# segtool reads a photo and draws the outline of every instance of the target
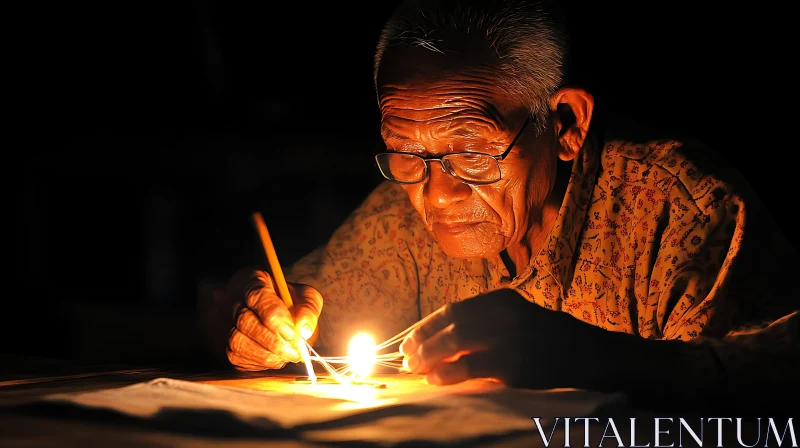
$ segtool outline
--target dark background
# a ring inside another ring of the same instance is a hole
[[[225,276],[241,264],[264,260],[249,218],[256,209],[263,213],[285,266],[323,242],[380,179],[370,157],[378,134],[378,113],[372,83],[372,54],[382,25],[396,2],[321,4],[198,0],[191,2],[113,2],[42,7],[14,44],[22,57],[14,71],[20,73],[22,100],[15,115],[25,121],[26,136],[8,146],[4,172],[16,199],[7,218],[20,226],[6,234],[18,272],[13,272],[0,310],[4,351],[60,356],[94,356],[75,334],[89,335],[101,351],[120,340],[137,340],[132,328],[142,334],[161,316],[191,316],[200,279],[210,275]],[[793,104],[784,13],[765,2],[739,9],[698,9],[693,2],[582,2],[566,2],[574,33],[577,80],[595,93],[598,106],[629,115],[646,123],[691,134],[727,155],[750,180],[786,231],[792,231],[795,147]],[[78,319],[68,309],[81,302],[97,309],[126,310],[115,316]],[[85,327],[91,319],[105,319],[104,326]],[[119,314],[133,323],[118,324]]]

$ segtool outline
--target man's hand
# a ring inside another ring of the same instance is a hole
[[[583,355],[602,330],[579,321],[565,313],[547,310],[527,301],[515,291],[509,289],[496,291],[457,303],[451,303],[434,312],[425,323],[413,330],[402,343],[400,349],[405,356],[404,363],[411,372],[426,374],[429,383],[442,385],[456,383],[472,378],[493,378],[515,387],[545,388],[570,387],[576,369],[588,368],[591,360]]]
[[[289,362],[302,362],[299,347],[302,338],[308,340],[314,335],[323,303],[322,295],[308,285],[288,284],[296,312],[295,319],[278,295],[270,275],[260,270],[241,272],[234,276],[223,291],[217,291],[211,313],[205,312],[212,339],[212,349],[219,355],[225,353],[229,362],[239,370],[257,371],[282,368]]]
[[[704,336],[692,341],[646,339],[632,334],[608,331],[581,321],[563,312],[547,310],[527,301],[515,291],[506,289],[496,291],[442,307],[433,313],[407,336],[399,349],[405,354],[404,363],[413,373],[427,374],[428,382],[441,385],[456,383],[473,378],[493,378],[513,387],[538,389],[573,388],[626,393],[633,407],[668,412],[699,408],[713,414],[735,409],[746,413],[776,401],[788,403],[797,398],[797,386],[770,381],[770,374],[747,372],[749,383],[740,383],[732,390],[724,365],[720,365],[719,349],[732,349],[735,339],[715,340]],[[776,366],[788,366],[796,357],[785,349],[771,347],[768,355]],[[753,356],[753,347],[748,347],[742,357]]]

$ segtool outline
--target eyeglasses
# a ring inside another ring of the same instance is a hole
[[[483,185],[498,182],[501,178],[501,171],[499,163],[504,160],[514,147],[530,121],[529,116],[507,149],[500,156],[474,152],[451,153],[440,157],[423,157],[415,154],[396,152],[382,152],[375,155],[375,160],[382,175],[388,180],[401,184],[416,184],[424,181],[428,178],[430,169],[430,162],[439,161],[442,171],[470,185]]]

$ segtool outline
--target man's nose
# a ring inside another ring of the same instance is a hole
[[[429,204],[438,208],[444,208],[469,198],[472,193],[471,188],[465,183],[449,174],[442,165],[441,162],[430,162],[429,176],[424,189],[425,196]]]

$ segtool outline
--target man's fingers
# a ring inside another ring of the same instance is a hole
[[[451,362],[455,359],[458,359],[462,354],[487,349],[486,345],[465,337],[469,329],[462,325],[453,324],[449,325],[431,337],[426,340],[417,348],[416,352],[408,354],[407,365],[408,369],[414,373],[425,373],[429,371],[439,364],[445,362]]]
[[[245,371],[260,371],[265,370],[265,366],[260,366],[254,362],[247,358],[227,348],[227,355],[229,362],[233,365],[236,370]]]
[[[254,287],[261,290],[277,295],[275,286],[272,278],[269,273],[258,269],[255,273],[255,282]]]
[[[272,331],[278,334],[286,340],[293,341],[297,339],[297,334],[294,328],[294,320],[289,310],[284,303],[271,287],[266,289],[266,287],[252,292],[247,296],[246,302],[246,306],[258,316],[263,325]]]
[[[255,341],[268,351],[278,355],[286,360],[293,362],[300,362],[302,359],[300,354],[294,346],[266,327],[262,323],[253,311],[247,308],[243,308],[239,314],[236,323],[236,328],[244,334]]]
[[[446,385],[459,383],[470,379],[469,370],[463,357],[451,363],[444,363],[437,366],[426,375],[426,379],[429,384],[438,385]]]
[[[453,323],[453,310],[456,305],[451,303],[440,308],[426,318],[423,323],[409,333],[400,346],[400,352],[406,355],[414,354],[423,342]]]
[[[290,285],[290,289],[295,303],[296,310],[295,317],[296,329],[304,339],[308,340],[316,330],[323,305],[323,299],[321,294],[311,286],[299,284],[297,285]]]
[[[494,378],[493,372],[495,364],[491,355],[489,352],[479,352],[465,355],[453,362],[443,363],[437,365],[426,376],[428,383],[436,385],[446,385],[459,383],[474,378]]]
[[[286,362],[282,361],[277,364],[269,366],[262,365],[229,351],[228,358],[235,369],[241,371],[254,371],[275,370],[279,370],[285,366]]]
[[[234,329],[229,339],[228,350],[228,358],[232,364],[237,365],[233,362],[240,362],[247,365],[256,366],[256,370],[279,369],[285,366],[286,360],[279,356],[267,350],[258,343],[237,329]]]

